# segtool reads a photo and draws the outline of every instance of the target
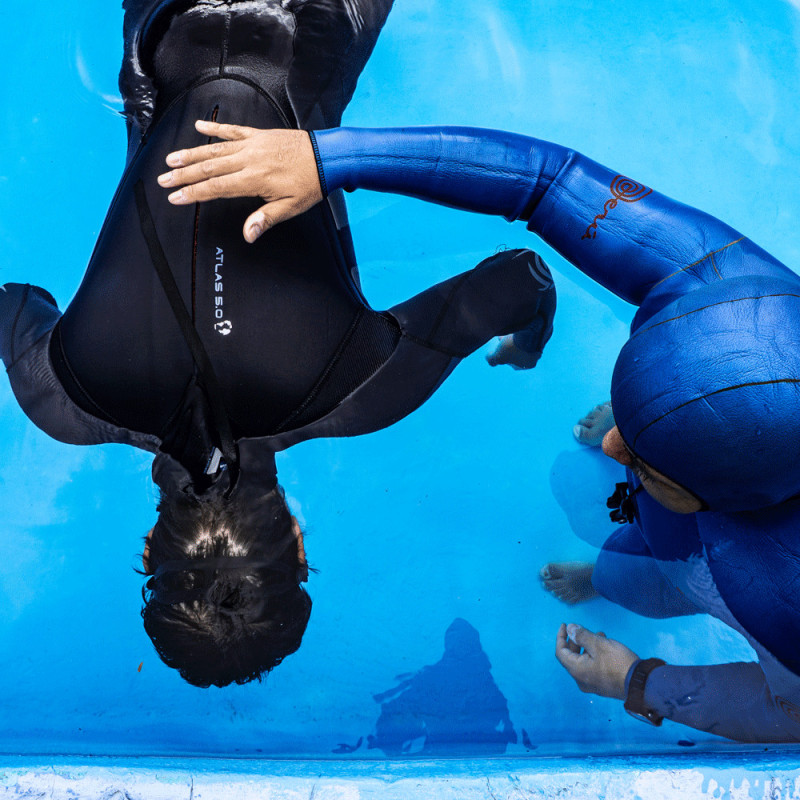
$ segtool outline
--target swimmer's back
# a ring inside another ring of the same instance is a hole
[[[296,127],[285,90],[292,35],[291,20],[275,14],[252,15],[226,10],[197,9],[161,24],[151,66],[157,93],[154,119],[119,186],[83,282],[54,335],[51,353],[73,399],[89,412],[129,429],[163,436],[193,377],[193,361],[158,279],[140,225],[132,188],[142,179],[158,235],[184,301],[222,385],[225,404],[237,436],[262,436],[302,420],[305,409],[314,404],[323,413],[369,374],[393,350],[398,334],[391,320],[367,308],[351,275],[341,236],[326,203],[272,231],[250,246],[241,234],[243,220],[259,204],[257,200],[226,200],[194,207],[173,207],[155,181],[170,151],[208,142],[193,129],[195,119],[212,119],[257,127]],[[353,368],[326,380],[336,359],[351,360]],[[362,353],[347,353],[358,345]]]

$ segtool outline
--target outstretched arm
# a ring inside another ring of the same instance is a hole
[[[183,203],[247,194],[263,196],[267,204],[247,220],[246,237],[253,240],[268,227],[302,211],[335,189],[368,189],[403,194],[462,209],[525,220],[529,227],[580,269],[625,300],[639,305],[654,286],[673,276],[693,278],[691,267],[698,261],[713,280],[720,277],[711,254],[742,238],[740,234],[715,218],[674,201],[563,146],[515,134],[474,128],[334,129],[306,134],[302,132],[264,132],[203,123],[202,132],[231,140],[218,145],[171,154],[167,163],[176,169],[159,180],[164,187],[185,187],[171,196],[172,202]]]

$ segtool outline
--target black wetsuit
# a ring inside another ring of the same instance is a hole
[[[243,472],[264,484],[275,481],[273,452],[310,437],[359,435],[390,425],[422,404],[462,358],[496,335],[521,331],[554,304],[554,297],[531,268],[529,251],[506,252],[383,313],[371,309],[361,294],[341,197],[334,197],[247,245],[241,234],[241,223],[260,201],[232,200],[175,208],[156,182],[170,151],[207,142],[192,126],[200,118],[264,128],[336,126],[392,2],[288,2],[243,0],[239,2],[129,2],[126,14],[126,57],[121,80],[131,135],[128,162],[82,283],[63,315],[44,289],[8,283],[0,295],[0,348],[19,404],[37,425],[59,440],[79,444],[119,441],[162,453],[153,470],[162,489],[169,472],[181,484],[201,488],[213,479],[204,473],[219,436],[206,389],[157,275],[133,190],[141,180],[161,247],[221,387],[221,400],[240,452]]]

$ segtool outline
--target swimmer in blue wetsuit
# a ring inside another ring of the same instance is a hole
[[[584,691],[624,699],[628,712],[655,725],[665,718],[740,741],[800,741],[800,458],[800,277],[744,236],[713,217],[680,204],[565,147],[514,134],[465,128],[371,130],[337,129],[305,133],[265,131],[198,123],[198,130],[225,140],[216,153],[206,148],[171,153],[160,181],[176,204],[237,196],[260,196],[267,203],[246,217],[244,233],[248,241],[336,190],[362,188],[399,193],[463,209],[519,219],[585,273],[639,309],[614,371],[604,451],[627,467],[628,481],[617,488],[615,517],[626,523],[606,544],[591,577],[596,590],[632,610],[655,618],[709,612],[746,636],[758,654],[758,662],[697,667],[670,666],[657,659],[642,660],[622,644],[576,626],[560,627],[556,655]]]
[[[0,350],[18,403],[37,426],[56,439],[73,444],[124,443],[154,452],[153,477],[160,490],[159,516],[145,544],[145,627],[163,661],[196,686],[222,685],[257,678],[299,647],[311,610],[302,535],[278,485],[274,453],[313,437],[359,435],[389,426],[422,405],[463,358],[499,334],[508,336],[490,363],[532,368],[551,333],[556,294],[547,266],[529,250],[507,251],[384,312],[371,309],[361,291],[341,192],[249,246],[238,233],[238,220],[257,206],[247,199],[176,209],[155,182],[169,151],[211,141],[192,127],[197,118],[288,129],[338,125],[392,4],[392,0],[125,0],[124,55],[120,81],[129,133],[128,161],[83,280],[63,313],[46,289],[10,282],[0,290]]]

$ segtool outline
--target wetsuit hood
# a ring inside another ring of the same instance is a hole
[[[750,510],[774,505],[800,493],[800,283],[752,275],[723,281],[686,294],[638,326],[618,357],[612,381],[612,401],[616,423],[627,445],[644,461],[698,496],[710,510],[733,511]]]

